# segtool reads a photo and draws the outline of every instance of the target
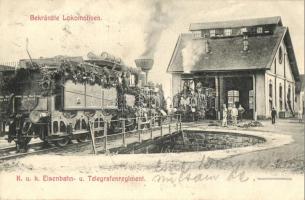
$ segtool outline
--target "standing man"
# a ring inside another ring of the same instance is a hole
[[[300,109],[298,112],[298,117],[300,124],[302,122],[303,114],[302,110]]]
[[[238,110],[238,113],[240,121],[242,121],[243,117],[243,112],[244,114],[245,110],[240,103]]]
[[[277,113],[274,107],[273,107],[271,112],[272,120],[272,124],[275,124],[275,118]]]
[[[236,126],[237,124],[238,109],[237,109],[235,104],[233,104],[232,113],[232,117],[233,125]]]
[[[227,111],[228,113],[226,106],[226,104],[223,104],[223,117],[222,126],[227,126]]]

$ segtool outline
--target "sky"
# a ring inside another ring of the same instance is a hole
[[[160,1],[138,0],[48,0],[41,1],[37,0],[20,1],[16,0],[0,0],[0,63],[14,61],[24,58],[28,58],[26,51],[26,38],[28,38],[28,47],[32,58],[45,57],[52,57],[57,55],[78,56],[86,57],[87,53],[91,52],[99,54],[105,51],[121,58],[126,65],[135,67],[134,60],[140,57],[154,57],[154,65],[149,74],[149,80],[158,83],[162,83],[166,94],[169,95],[170,89],[170,75],[165,73],[180,33],[187,33],[190,23],[229,20],[260,17],[281,16],[283,25],[289,27],[300,73],[304,74],[304,0],[284,1],[230,0],[226,1],[216,0],[164,0]],[[30,15],[78,15],[96,15],[101,17],[100,21],[89,22],[79,21],[70,22],[64,21],[30,21]]]

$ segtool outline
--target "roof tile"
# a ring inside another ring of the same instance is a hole
[[[243,39],[241,36],[237,37],[224,38],[212,39],[208,39],[211,52],[202,55],[199,59],[194,65],[191,71],[215,71],[238,70],[242,70],[265,69],[271,67],[267,65],[269,65],[273,55],[275,49],[279,44],[285,33],[286,29],[285,27],[276,27],[274,34],[270,35],[265,35],[248,37],[249,45],[249,51],[245,52],[243,50]],[[182,34],[179,39],[172,59],[168,68],[168,72],[180,72],[184,71],[183,66],[183,60],[182,51],[188,43],[197,43],[204,45],[205,39],[192,39],[192,34]]]

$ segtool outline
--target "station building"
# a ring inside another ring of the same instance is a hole
[[[299,93],[296,83],[300,81],[298,68],[288,27],[283,26],[280,16],[272,17],[217,22],[199,23],[191,23],[189,29],[190,33],[182,33],[179,37],[166,72],[171,73],[171,95],[173,96],[181,91],[185,82],[192,82],[196,85],[200,82],[203,86],[210,87],[215,89],[215,100],[214,105],[218,118],[221,118],[223,103],[230,107],[234,104],[237,106],[242,105],[245,110],[245,116],[250,119],[261,119],[270,117],[272,106],[278,111],[280,117],[288,117],[293,115],[297,110],[297,96]]]

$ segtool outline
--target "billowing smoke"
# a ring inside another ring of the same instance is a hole
[[[166,13],[164,4],[161,3],[161,1],[152,1],[152,5],[151,6],[153,10],[151,14],[148,22],[146,25],[145,30],[144,30],[146,34],[145,37],[145,49],[141,56],[142,57],[146,57],[153,58],[159,41],[163,31],[171,21],[170,18],[167,13]]]
[[[191,40],[186,44],[185,48],[182,49],[183,64],[183,68],[185,73],[190,73],[190,72],[198,61],[202,55],[206,53],[206,43],[202,41],[197,41]]]

